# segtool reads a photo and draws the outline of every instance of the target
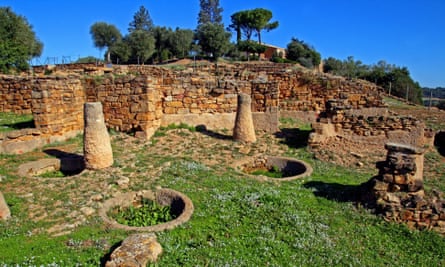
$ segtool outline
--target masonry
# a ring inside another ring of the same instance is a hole
[[[213,64],[198,67],[190,65],[177,70],[153,66],[114,66],[112,70],[88,66],[80,67],[70,66],[74,71],[52,69],[52,75],[45,75],[41,73],[25,76],[0,76],[0,112],[33,113],[36,128],[18,133],[3,134],[0,138],[2,142],[0,152],[24,153],[26,145],[17,150],[4,148],[9,144],[23,142],[38,138],[40,141],[28,147],[33,148],[53,141],[55,135],[59,140],[83,130],[83,103],[88,102],[99,102],[103,104],[105,122],[108,128],[126,132],[133,132],[142,137],[149,139],[159,126],[174,123],[186,123],[192,125],[204,125],[208,128],[232,128],[234,124],[238,93],[250,94],[252,101],[252,111],[256,130],[272,132],[278,131],[279,117],[288,116],[302,120],[315,121],[318,113],[326,111],[326,104],[329,99],[343,99],[356,110],[375,109],[385,109],[377,88],[373,84],[362,81],[352,81],[337,77],[305,71],[292,65],[263,63],[259,64],[221,64],[217,66]]]

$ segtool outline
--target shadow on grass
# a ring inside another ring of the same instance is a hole
[[[208,130],[205,125],[200,125],[196,126],[196,131],[213,138],[223,140],[230,140],[234,138],[230,135],[226,135],[215,132],[211,130]]]
[[[344,185],[336,183],[328,183],[317,181],[312,181],[304,184],[304,187],[307,188],[314,189],[314,195],[320,197],[339,202],[357,202],[361,201],[362,189],[362,185]]]
[[[445,157],[445,131],[439,131],[435,136],[434,141],[434,145],[437,147],[439,154]]]
[[[59,159],[60,161],[60,170],[65,176],[69,176],[78,174],[82,172],[85,168],[84,157],[81,155],[70,153],[56,149],[47,149],[43,151],[48,155],[53,156]]]
[[[282,139],[281,143],[286,145],[292,148],[301,148],[306,147],[308,143],[309,135],[312,131],[313,130],[301,130],[298,128],[284,128],[279,131],[280,132],[275,133],[275,137]]]
[[[121,242],[118,242],[112,246],[110,248],[107,254],[100,258],[101,265],[99,266],[104,267],[105,267],[107,262],[110,260],[111,255],[117,248],[121,246],[123,241],[119,241]]]
[[[27,121],[15,123],[5,124],[1,124],[1,126],[15,130],[26,129],[31,128],[35,128],[35,125],[34,120],[30,120],[32,121]]]

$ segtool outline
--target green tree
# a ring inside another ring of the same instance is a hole
[[[230,46],[230,40],[231,34],[225,30],[223,24],[217,24],[207,23],[199,26],[196,33],[196,37],[201,48],[203,52],[205,52],[215,60],[215,61],[226,52],[227,52]]]
[[[198,17],[198,26],[195,33],[195,39],[197,40],[197,44],[201,47],[202,52],[206,53],[210,56],[216,61],[223,54],[228,51],[230,44],[230,40],[231,34],[225,30],[222,22],[222,18],[221,14],[223,10],[219,5],[219,0],[200,0],[200,11]]]
[[[154,25],[152,20],[147,9],[143,6],[140,6],[139,10],[134,14],[132,23],[130,22],[128,30],[131,34],[134,31],[138,30],[151,31]]]
[[[108,24],[104,22],[97,22],[92,25],[90,29],[90,33],[92,36],[94,42],[94,46],[100,49],[108,48],[107,55],[107,61],[111,63],[111,47],[116,43],[122,39],[122,36],[119,30],[114,25]]]
[[[120,63],[124,63],[128,61],[131,55],[131,48],[128,40],[128,36],[125,36],[123,39],[115,43],[111,48],[111,59],[115,62]]]
[[[260,54],[265,52],[266,48],[265,46],[253,41],[245,40],[247,41],[242,41],[238,42],[237,46],[239,51],[243,51],[247,53],[248,60],[249,60],[249,56],[251,53],[256,54]]]
[[[169,50],[169,44],[170,36],[172,35],[172,31],[170,28],[157,26],[152,28],[152,34],[155,40],[155,54],[159,63],[161,63],[165,60],[168,59],[170,53]]]
[[[132,56],[135,61],[139,64],[143,64],[152,56],[155,51],[155,41],[154,37],[147,32],[143,30],[136,30],[131,32],[128,38],[129,45],[132,51]]]
[[[208,23],[212,23],[221,24],[222,22],[222,15],[223,9],[220,7],[219,0],[200,0],[200,11],[198,15],[198,25],[202,25]]]
[[[192,47],[193,40],[194,34],[192,30],[191,30],[176,28],[176,30],[170,35],[170,39],[169,43],[170,43],[171,50],[174,56],[178,58],[183,58],[187,57],[188,54]]]
[[[254,30],[251,22],[252,20],[250,17],[251,13],[248,9],[244,11],[240,11],[235,13],[231,15],[231,24],[229,25],[229,29],[231,29],[236,32],[236,39],[238,44],[242,39],[242,37],[243,33],[247,41],[250,41]]]
[[[272,19],[272,11],[261,8],[257,8],[257,9],[252,10],[253,26],[254,29],[258,38],[258,43],[262,44],[261,37],[261,31],[265,30],[268,31],[275,29],[279,26],[279,25],[278,21],[272,22],[269,21]]]
[[[255,33],[258,38],[258,43],[262,44],[261,37],[261,31],[265,30],[268,31],[272,30],[278,27],[279,24],[278,21],[270,22],[272,18],[272,12],[268,10],[261,8],[256,8],[258,9],[240,11],[235,13],[231,16],[231,25],[228,26],[237,33],[237,42],[241,41],[241,35],[243,32],[249,42],[253,33]]]
[[[94,63],[100,60],[101,59],[96,58],[92,56],[86,56],[88,57],[83,57],[78,59],[78,60],[75,61],[75,63]]]
[[[40,56],[43,50],[43,43],[39,41],[34,32],[31,25],[30,25],[25,17],[17,15],[8,7],[0,7],[0,71],[6,73],[13,69],[20,70],[26,70],[29,66],[28,61],[35,57]]]
[[[309,68],[313,68],[319,65],[321,61],[321,55],[311,46],[300,40],[296,38],[292,38],[290,43],[287,45],[286,58],[293,61],[297,62],[303,66]]]

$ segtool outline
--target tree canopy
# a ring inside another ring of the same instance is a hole
[[[200,0],[200,10],[198,16],[198,25],[200,25],[208,23],[212,23],[221,24],[222,22],[222,16],[223,8],[220,7],[219,0]]]
[[[40,56],[43,50],[43,43],[39,41],[34,32],[31,25],[30,25],[25,17],[15,14],[10,7],[0,7],[0,71],[6,73],[13,69],[20,70],[18,71],[26,70],[29,66],[28,61],[35,57]]]
[[[422,103],[422,91],[419,84],[411,78],[409,71],[406,67],[399,67],[393,64],[388,64],[386,61],[382,60],[373,65],[366,65],[350,56],[345,60],[341,60],[330,57],[324,61],[323,68],[325,72],[343,76],[349,78],[355,78],[364,79],[374,83],[386,89],[388,93],[418,104]]]
[[[139,30],[149,31],[152,29],[154,25],[150,15],[148,11],[144,6],[140,6],[139,10],[134,14],[133,19],[134,20],[129,23],[129,27],[128,30],[130,33],[134,31]]]
[[[244,34],[247,40],[250,41],[253,33],[258,37],[258,43],[262,44],[261,37],[261,31],[265,30],[268,31],[272,30],[278,27],[279,25],[278,21],[270,22],[272,18],[272,11],[261,8],[255,8],[257,9],[240,11],[235,13],[231,16],[231,20],[232,24],[228,26],[235,31],[237,35],[237,42],[241,41],[241,34]]]
[[[210,56],[216,61],[222,55],[229,50],[230,44],[230,40],[231,34],[225,30],[221,14],[223,10],[219,5],[219,0],[200,0],[200,10],[198,18],[198,26],[195,33],[195,38],[202,51],[203,52]]]
[[[108,24],[104,22],[96,22],[91,26],[90,31],[94,42],[94,46],[100,49],[108,48],[107,55],[107,61],[110,62],[111,60],[110,55],[111,51],[110,48],[115,44],[123,38],[120,32],[114,25]]]
[[[287,45],[287,49],[286,54],[287,59],[297,62],[303,66],[308,68],[312,68],[316,67],[320,64],[321,60],[321,55],[311,46],[303,41],[299,40],[296,38],[292,38],[290,43]]]
[[[196,33],[196,37],[201,48],[203,52],[208,53],[215,61],[226,52],[227,52],[230,46],[230,38],[231,34],[225,30],[223,24],[217,24],[207,23],[199,26]]]

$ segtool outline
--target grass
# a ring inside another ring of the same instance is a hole
[[[124,225],[140,227],[152,226],[158,224],[167,222],[173,220],[176,216],[172,214],[170,206],[161,206],[154,201],[147,199],[143,199],[141,205],[137,207],[131,206],[126,208],[120,207],[115,207],[109,212],[109,216],[115,219],[119,223]]]
[[[0,223],[0,266],[103,266],[107,256],[130,233],[107,228],[96,213],[88,217],[75,212],[85,205],[96,207],[91,197],[102,193],[105,199],[119,190],[123,191],[147,189],[154,189],[158,187],[170,188],[185,193],[193,202],[195,210],[190,221],[172,230],[156,233],[164,251],[158,263],[153,266],[424,266],[445,266],[445,238],[433,232],[425,231],[412,231],[402,224],[389,223],[353,202],[359,184],[368,180],[377,173],[354,170],[314,159],[303,144],[296,145],[290,140],[280,144],[285,156],[298,158],[307,162],[314,168],[311,177],[284,183],[262,182],[247,178],[228,166],[222,165],[207,166],[200,162],[192,155],[172,156],[170,148],[159,154],[155,144],[137,143],[133,148],[129,142],[142,142],[114,136],[112,145],[116,165],[110,169],[84,173],[69,179],[48,179],[42,180],[17,177],[15,172],[19,164],[39,158],[37,152],[11,156],[0,155],[0,174],[3,178],[0,187],[11,209],[12,219]],[[227,151],[238,157],[235,145],[223,145],[224,139],[215,138],[218,149],[203,146],[202,151],[208,150],[209,157]],[[47,231],[57,223],[72,223],[77,220],[82,222],[68,233],[58,236],[50,235]],[[191,133],[195,133],[192,127],[181,125],[159,129],[165,134],[154,138],[169,138],[169,130],[180,128]],[[120,174],[130,178],[129,188],[119,188],[115,183]],[[80,151],[83,143],[80,136],[57,146],[77,146]],[[36,220],[29,217],[39,208],[48,214],[46,219]],[[427,154],[427,160],[437,162],[443,158],[437,154]],[[291,129],[293,121],[285,120],[286,127]],[[444,183],[443,175],[437,177],[437,184]],[[156,173],[156,177],[151,177],[150,172]]]
[[[22,114],[22,115],[11,113],[2,113],[4,112],[0,113],[0,132],[6,132],[27,128],[34,128],[34,124],[33,115],[31,114]]]

